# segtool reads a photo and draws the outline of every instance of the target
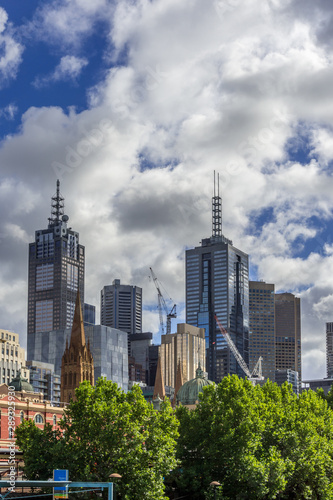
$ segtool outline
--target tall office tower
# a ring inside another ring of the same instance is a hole
[[[58,179],[56,193],[52,198],[51,207],[51,215],[47,229],[35,231],[35,242],[29,244],[28,308],[28,336],[27,343],[29,360],[35,359],[39,360],[40,356],[35,349],[35,334],[39,332],[70,328],[73,321],[76,297],[78,289],[83,302],[84,294],[84,276],[85,250],[83,246],[79,244],[79,234],[67,226],[68,216],[64,214],[64,199],[60,193],[60,183]]]
[[[276,346],[276,370],[281,370],[290,369],[298,372],[300,383],[301,381],[301,330],[300,307],[300,298],[295,297],[292,293],[275,294],[275,324]]]
[[[101,312],[100,310],[101,325],[112,327],[131,334],[142,333],[142,290],[140,287],[129,285],[122,285],[119,279],[115,279],[111,285],[105,286],[101,291]]]
[[[333,378],[333,324],[332,322],[328,322],[327,324],[326,322],[326,348],[327,374],[327,378]]]
[[[275,378],[276,363],[275,358],[275,285],[259,281],[249,281],[249,368],[251,373],[260,356],[263,356],[262,367],[262,373],[265,380],[269,379],[274,382]]]
[[[201,246],[186,251],[186,323],[205,329],[206,347],[206,369],[210,380],[218,382],[227,374],[237,374],[243,377],[244,373],[238,365],[215,321],[215,315],[230,335],[247,364],[249,363],[248,349],[249,307],[248,272],[249,262],[248,255],[234,247],[231,241],[222,235],[222,202],[217,181],[217,193],[214,173],[214,195],[212,199],[212,236],[202,240]]]

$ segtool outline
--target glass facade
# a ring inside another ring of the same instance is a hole
[[[241,376],[245,376],[237,363],[215,321],[215,314],[223,326],[229,333],[246,363],[248,363],[249,300],[248,295],[248,255],[234,247],[231,241],[222,236],[204,239],[201,246],[186,251],[186,322],[195,326],[205,329],[206,357],[206,367],[209,379],[218,382],[229,373],[236,373]]]

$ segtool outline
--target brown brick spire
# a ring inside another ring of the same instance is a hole
[[[70,341],[69,347],[67,340],[65,351],[62,358],[61,377],[61,402],[70,402],[70,400],[75,399],[75,390],[83,380],[88,380],[93,386],[94,382],[94,365],[89,343],[86,345],[83,320],[79,291],[78,290],[77,296]]]

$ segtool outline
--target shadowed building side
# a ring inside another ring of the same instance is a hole
[[[70,402],[70,400],[75,399],[75,390],[84,380],[88,380],[94,386],[94,365],[89,343],[86,345],[82,312],[79,291],[77,294],[74,317],[69,347],[66,340],[66,348],[62,358],[61,377],[61,402]]]

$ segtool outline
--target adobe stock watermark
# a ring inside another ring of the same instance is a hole
[[[10,485],[9,490],[11,492],[15,492],[16,469],[15,464],[15,439],[14,435],[15,431],[15,387],[9,385],[8,390],[8,426],[9,448],[9,456],[8,460],[9,474],[9,481]]]
[[[86,158],[95,150],[103,145],[108,132],[114,127],[112,121],[108,119],[102,119],[96,126],[88,131],[83,132],[83,137],[73,146],[67,145],[65,148],[65,156],[63,162],[53,161],[52,163],[52,167],[58,179],[62,180],[64,174],[73,172],[76,168],[80,166],[84,160]]]

